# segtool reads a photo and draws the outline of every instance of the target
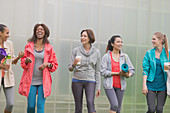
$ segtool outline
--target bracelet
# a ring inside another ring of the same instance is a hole
[[[51,68],[52,66],[52,64],[50,62],[49,65],[46,67]]]

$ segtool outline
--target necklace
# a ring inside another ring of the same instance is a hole
[[[113,59],[114,61],[119,62],[119,56],[121,55],[112,53]]]
[[[43,51],[44,47],[44,44],[40,45],[35,44],[35,50],[38,51]]]

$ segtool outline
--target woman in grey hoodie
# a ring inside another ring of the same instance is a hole
[[[135,70],[127,54],[123,53],[121,50],[123,43],[121,37],[118,35],[114,35],[116,36],[112,36],[112,38],[108,41],[108,45],[106,50],[106,54],[102,57],[101,68],[101,73],[104,78],[103,83],[104,88],[107,96],[111,105],[109,113],[120,113],[121,109],[121,104],[123,99],[124,91],[125,89],[126,91],[126,78],[132,77],[134,75],[135,71]],[[129,69],[129,71],[127,72],[122,71],[121,66],[124,62],[125,63],[128,65]]]
[[[75,113],[82,113],[83,94],[84,89],[85,90],[87,105],[88,113],[96,113],[94,105],[95,90],[95,86],[97,90],[96,97],[100,96],[100,89],[101,81],[100,72],[101,58],[99,50],[96,48],[91,44],[95,42],[95,38],[92,30],[88,29],[85,30],[82,30],[81,35],[81,46],[74,48],[74,51],[73,49],[69,65],[68,66],[70,72],[74,71],[74,73],[72,79],[72,90],[75,102]]]

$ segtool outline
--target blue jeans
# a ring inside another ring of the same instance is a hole
[[[27,109],[27,113],[35,113],[35,109],[36,99],[36,94],[38,90],[37,108],[37,113],[44,113],[44,109],[45,99],[47,98],[44,98],[43,87],[43,85],[31,85],[31,86],[28,98],[27,99],[28,105]]]

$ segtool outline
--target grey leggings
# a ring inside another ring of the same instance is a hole
[[[2,76],[1,86],[3,86],[3,90],[6,98],[6,108],[5,109],[10,112],[12,112],[13,107],[14,103],[14,93],[15,89],[14,86],[5,88],[4,85],[4,80]],[[0,86],[0,90],[1,92],[1,88]]]
[[[121,106],[124,94],[124,90],[122,90],[118,88],[115,88],[111,89],[105,89],[105,91],[111,106],[110,109],[110,110],[115,111],[117,112],[115,113],[120,113],[121,109]]]
[[[94,105],[95,89],[95,83],[85,82],[72,82],[72,90],[74,98],[75,104],[75,113],[82,113],[82,109],[83,97],[83,90],[85,90],[87,105],[88,113],[96,112],[95,109]]]
[[[148,93],[146,97],[148,106],[148,111],[145,113],[155,113],[156,110],[156,113],[163,113],[163,107],[165,103],[167,95],[167,91],[154,91],[148,90]],[[156,103],[157,100],[157,105]]]

